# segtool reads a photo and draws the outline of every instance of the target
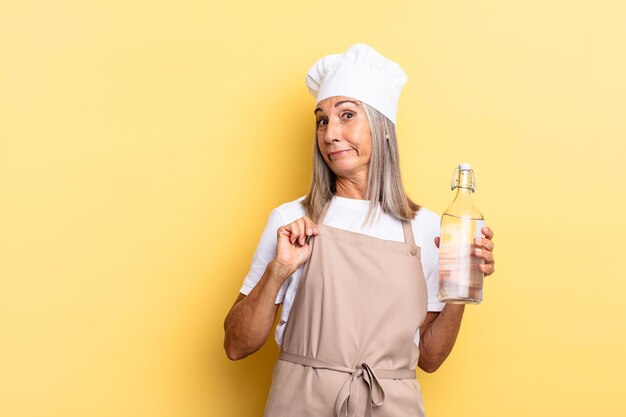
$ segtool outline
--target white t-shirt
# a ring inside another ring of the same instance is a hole
[[[344,198],[335,196],[323,221],[326,225],[387,240],[404,242],[404,237],[401,221],[390,215],[382,213],[369,225],[364,225],[369,208],[370,201]],[[421,208],[411,223],[415,239],[415,244],[421,248],[421,260],[428,294],[427,299],[428,311],[440,312],[445,305],[437,300],[438,282],[438,250],[434,243],[434,239],[440,233],[440,217],[427,209]],[[305,197],[284,204],[272,211],[253,258],[251,267],[240,290],[241,294],[248,295],[262,276],[268,264],[276,256],[277,229],[304,216],[305,212],[301,202]],[[284,283],[276,299],[276,304],[283,303],[282,310],[275,334],[276,341],[280,347],[285,327],[295,295],[302,268],[298,268]],[[414,339],[417,346],[419,342],[419,330]]]

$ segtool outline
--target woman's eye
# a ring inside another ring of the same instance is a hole
[[[327,124],[327,120],[325,119],[319,119],[317,122],[317,126],[319,127],[324,126]]]
[[[347,113],[343,113],[343,117],[344,119],[348,119],[348,120],[353,118],[355,115],[354,113],[350,112],[345,112]]]

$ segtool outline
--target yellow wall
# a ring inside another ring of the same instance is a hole
[[[409,193],[423,205],[441,213],[452,198],[448,185],[453,166],[462,160],[474,163],[478,182],[477,203],[496,232],[498,273],[487,281],[485,303],[468,309],[456,349],[436,374],[419,373],[429,416],[622,416],[626,316],[621,298],[626,291],[624,271],[626,114],[626,7],[622,1],[313,1],[242,2],[186,0],[6,1],[0,7],[0,416],[129,416],[256,416],[262,412],[276,350],[271,340],[258,355],[237,363],[228,362],[222,350],[222,321],[236,295],[271,207],[304,194],[309,180],[313,101],[303,83],[305,71],[322,54],[344,51],[353,42],[367,42],[402,64],[410,79],[400,101],[399,124],[403,172]]]

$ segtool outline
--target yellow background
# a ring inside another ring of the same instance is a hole
[[[478,183],[476,201],[496,233],[497,274],[487,280],[484,304],[468,308],[455,350],[441,369],[432,376],[419,372],[428,414],[433,417],[486,416],[623,416],[626,335],[624,255],[626,229],[624,155],[626,151],[626,7],[622,1],[311,1],[240,2],[187,0],[1,1],[0,14],[0,416],[87,416],[256,416],[262,413],[276,350],[272,339],[261,352],[241,362],[229,362],[222,351],[222,321],[238,291],[271,208],[305,194],[309,180],[314,102],[303,85],[305,71],[322,54],[343,52],[351,43],[367,42],[401,64],[410,78],[401,98],[398,121],[403,173],[408,192],[421,204],[441,214],[453,197],[448,187],[453,166],[463,160],[474,164]]]

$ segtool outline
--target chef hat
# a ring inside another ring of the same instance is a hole
[[[395,124],[399,97],[407,78],[400,65],[384,57],[368,45],[358,44],[352,46],[343,54],[328,55],[318,60],[307,73],[306,81],[307,87],[318,103],[326,98],[336,96],[345,96],[353,98],[370,105],[388,118]]]

